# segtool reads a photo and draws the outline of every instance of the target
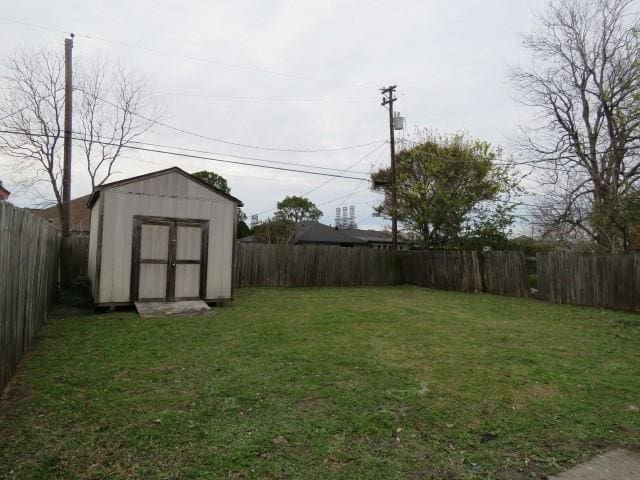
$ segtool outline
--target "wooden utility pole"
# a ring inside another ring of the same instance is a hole
[[[71,261],[69,248],[70,226],[71,174],[72,152],[72,100],[73,90],[72,63],[73,33],[70,38],[66,38],[64,42],[65,48],[65,92],[64,115],[64,138],[62,192],[62,201],[61,224],[62,233],[61,252],[61,283],[64,288],[68,287],[70,282],[70,265]]]
[[[395,140],[394,125],[394,115],[393,104],[398,99],[393,96],[397,86],[393,85],[382,89],[381,91],[384,97],[382,103],[383,106],[388,105],[389,119],[390,143],[390,147],[391,163],[390,167],[391,175],[391,204],[392,226],[392,250],[396,252],[398,248],[397,243],[398,232],[397,231],[397,193],[396,170]]]

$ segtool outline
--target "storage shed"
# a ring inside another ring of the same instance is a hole
[[[93,192],[88,203],[91,213],[88,269],[95,305],[102,306],[128,305],[135,302],[156,301],[202,300],[217,303],[232,298],[232,267],[238,207],[242,206],[241,201],[199,180],[177,167],[102,185]]]

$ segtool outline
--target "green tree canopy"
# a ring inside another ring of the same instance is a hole
[[[204,182],[225,193],[229,194],[231,190],[226,179],[220,175],[217,174],[211,171],[199,171],[192,174],[195,177]]]
[[[257,241],[261,243],[278,244],[286,244],[291,242],[295,235],[296,228],[294,222],[280,218],[274,218],[264,222],[255,228],[255,232],[254,234]]]
[[[278,219],[296,223],[306,220],[317,220],[322,217],[323,213],[322,211],[318,209],[314,203],[305,197],[293,196],[287,196],[281,201],[277,203],[277,209],[274,216]]]
[[[199,171],[192,174],[193,176],[227,194],[230,194],[231,190],[226,179],[212,171]],[[242,238],[251,234],[250,227],[246,224],[246,215],[241,208],[237,208],[237,223],[236,234],[237,238]]]
[[[506,230],[514,221],[513,209],[516,205],[508,201],[509,193],[518,189],[513,171],[502,158],[501,151],[483,141],[471,140],[460,134],[448,138],[427,132],[423,139],[412,148],[398,153],[396,164],[398,220],[406,230],[418,236],[427,248],[459,247],[466,243],[494,246],[506,239]],[[375,209],[376,215],[391,218],[390,185],[390,172],[387,167],[372,174],[373,189],[384,194],[383,200]]]

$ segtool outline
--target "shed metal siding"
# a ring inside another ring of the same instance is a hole
[[[88,264],[88,275],[90,279],[93,297],[96,298],[97,292],[97,284],[95,280],[96,270],[96,262],[98,238],[98,220],[99,214],[100,200],[99,198],[91,211],[90,222],[90,236],[89,241]]]
[[[100,291],[95,299],[96,303],[125,303],[130,301],[130,287],[133,219],[135,215],[209,220],[208,265],[206,299],[231,298],[232,257],[233,253],[233,230],[236,219],[236,203],[206,188],[178,173],[168,174],[102,190],[99,202],[104,202],[104,213]],[[92,220],[92,234],[95,227]],[[96,212],[97,203],[92,209]]]

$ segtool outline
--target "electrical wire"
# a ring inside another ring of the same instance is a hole
[[[339,173],[344,173],[348,171],[352,168],[359,163],[364,160],[384,145],[380,144],[373,149],[357,160],[352,164]],[[332,181],[337,178],[344,178],[339,174],[333,176],[329,175],[331,178],[321,184],[302,194],[301,196],[305,197],[311,193],[318,190]],[[275,210],[277,208],[271,208],[257,213],[258,216]],[[370,177],[365,179],[359,179],[362,181],[370,181]]]
[[[118,40],[110,39],[89,34],[77,33],[73,32],[74,36],[91,40],[140,50],[156,54],[216,65],[228,68],[294,79],[319,83],[358,88],[379,90],[376,87],[360,84],[334,81],[309,77],[262,68],[225,62],[217,60],[174,52],[167,51],[135,44]],[[7,22],[50,31],[67,35],[69,32],[59,29],[4,17],[0,17],[0,20]]]
[[[120,146],[121,148],[162,154],[180,157],[197,159],[201,160],[231,164],[290,172],[329,177],[332,179],[337,178],[362,181],[369,180],[366,178],[358,177],[310,171],[281,167],[272,166],[222,159],[191,154],[142,147],[130,145],[120,145],[114,142],[103,142],[103,144],[108,145]],[[0,133],[7,134],[26,135],[24,132],[5,130],[0,130]],[[51,138],[54,136],[45,134],[32,132],[27,132],[26,134],[34,136]],[[73,140],[86,141],[86,138],[78,137],[72,137]],[[60,138],[64,138],[62,135]]]
[[[386,140],[377,140],[359,144],[345,146],[326,148],[309,149],[295,148],[269,147],[247,144],[242,143],[209,136],[177,127],[155,119],[150,118],[136,112],[130,112],[131,114],[157,125],[167,128],[174,131],[207,140],[243,148],[282,152],[297,153],[324,153],[328,152],[350,150],[378,144],[386,143]],[[104,98],[95,96],[100,100],[116,108],[122,109],[122,107]]]
[[[153,147],[166,148],[195,153],[200,153],[210,155],[220,155],[228,157],[278,164],[302,167],[330,171],[341,171],[339,168],[327,167],[309,164],[266,159],[258,157],[253,157],[221,152],[213,152],[204,150],[188,148],[142,141],[131,141],[130,143],[153,146]],[[357,171],[351,171],[351,173],[358,174],[369,175],[371,172]],[[73,133],[81,135],[78,131]]]
[[[380,144],[350,165],[345,169],[340,171],[340,173],[344,173],[351,170],[351,169],[374,153],[385,144]],[[335,178],[339,178],[339,174],[330,178],[321,184],[304,193],[303,196],[306,196],[314,192],[323,187],[335,179]],[[364,180],[370,181],[370,177]]]
[[[159,91],[147,91],[145,92],[152,95],[171,96],[193,98],[218,99],[225,100],[240,100],[266,102],[283,103],[333,103],[337,104],[346,103],[371,103],[371,101],[366,99],[342,99],[304,98],[277,98],[269,97],[247,96],[225,95],[217,95],[190,93],[186,93]]]

